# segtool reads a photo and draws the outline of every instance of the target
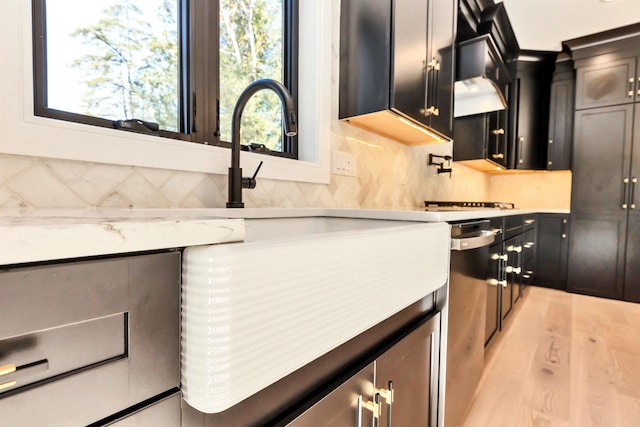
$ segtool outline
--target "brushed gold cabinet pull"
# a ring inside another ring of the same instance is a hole
[[[631,77],[629,79],[629,86],[628,97],[631,98],[633,97],[634,91],[634,79],[635,78]]]
[[[16,381],[11,381],[4,383],[0,384],[0,390],[6,389],[7,388],[12,387],[16,385]]]
[[[495,159],[502,159],[504,158],[504,154],[502,153],[496,153],[498,154],[494,154],[491,156]]]
[[[505,133],[504,129],[500,128],[500,129],[493,130],[492,133],[492,134],[497,135],[504,135]]]
[[[365,403],[363,403],[363,408],[368,410],[372,412],[375,419],[379,419],[379,418],[381,414],[381,407],[379,402],[380,398],[380,394],[376,393],[373,401],[368,401]]]
[[[0,376],[6,375],[12,373],[16,371],[16,365],[14,364],[9,364],[1,366],[0,367]]]

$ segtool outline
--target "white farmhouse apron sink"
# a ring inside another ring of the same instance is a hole
[[[425,223],[328,217],[303,217],[295,218],[245,219],[246,241],[239,243],[189,247],[184,251],[182,297],[182,390],[185,401],[203,413],[219,413],[270,385],[424,297],[447,283],[449,266],[450,232],[447,223]]]

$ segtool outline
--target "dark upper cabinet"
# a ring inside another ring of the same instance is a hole
[[[547,145],[550,90],[553,68],[553,59],[548,55],[536,55],[528,55],[532,60],[514,60],[510,65],[512,80],[509,92],[509,125],[508,144],[512,148],[509,163],[509,168],[514,169],[539,170],[546,169]]]
[[[576,75],[576,110],[632,103],[640,100],[638,92],[640,88],[640,83],[636,64],[638,59],[635,56],[611,61],[598,62],[588,66],[578,68]]]
[[[438,109],[438,114],[430,114],[430,127],[446,136],[453,137],[453,126],[454,120],[453,113],[454,103],[455,59],[455,30],[454,25],[457,14],[457,2],[448,0],[430,0],[431,8],[429,15],[431,31],[429,35],[431,42],[431,54],[428,60],[436,64],[438,69],[432,74],[432,81],[431,90],[433,97],[431,104]]]
[[[453,155],[454,161],[462,162],[478,169],[488,170],[507,167],[507,112],[503,110],[494,112],[456,118],[455,125]]]
[[[453,0],[351,0],[341,2],[340,87],[339,118],[352,124],[410,145],[451,139],[453,133],[453,81],[455,26],[457,2]]]
[[[549,134],[547,144],[547,170],[571,170],[571,151],[573,136],[573,128],[575,88],[575,75],[573,69],[573,64],[571,60],[556,61],[556,68],[553,75],[550,92],[549,123]]]
[[[427,85],[427,80],[431,78],[435,64],[428,65],[429,53],[427,36],[430,28],[427,20],[429,1],[425,0],[415,0],[411,1],[401,0],[399,1],[391,2],[392,16],[391,59],[392,67],[390,75],[392,80],[390,90],[391,95],[390,104],[391,109],[401,112],[426,125],[430,125],[430,116],[425,115],[425,106],[429,103],[426,98],[427,91],[432,89]],[[416,54],[408,55],[410,49]],[[425,79],[425,72],[429,77]]]

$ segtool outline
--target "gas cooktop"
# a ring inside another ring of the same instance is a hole
[[[440,211],[463,210],[493,209],[514,209],[515,207],[514,203],[502,202],[473,202],[465,201],[467,202],[455,201],[425,201],[425,206],[427,211]]]

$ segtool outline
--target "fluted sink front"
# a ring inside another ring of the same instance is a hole
[[[319,217],[301,218],[245,219],[246,242],[186,248],[183,259],[182,322],[182,394],[191,406],[205,413],[217,413],[225,410],[298,369],[446,284],[449,266],[449,226],[444,223],[412,223],[393,221]]]

